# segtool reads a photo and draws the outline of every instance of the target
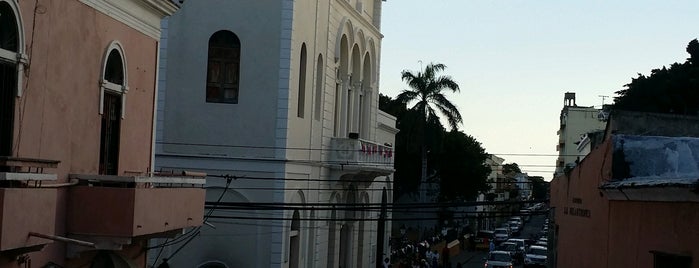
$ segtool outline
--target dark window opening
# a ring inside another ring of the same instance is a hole
[[[299,82],[297,110],[297,116],[304,119],[305,113],[305,109],[306,87],[306,73],[307,57],[306,46],[303,42],[301,49],[300,57],[299,76]]]
[[[654,256],[654,268],[663,268],[667,267],[680,268],[690,268],[692,261],[692,256],[685,256],[667,253],[656,251],[650,251]]]
[[[207,75],[206,101],[216,103],[230,103],[234,104],[238,103],[239,87],[240,59],[240,41],[236,35],[232,32],[223,30],[215,33],[210,37],[209,42],[208,54]]]
[[[14,128],[15,94],[17,85],[17,70],[15,65],[13,64],[0,61],[0,156],[12,156],[12,151]]]
[[[8,3],[4,2],[0,2],[0,49],[3,49],[15,52],[18,52],[19,43],[18,40],[18,28],[16,22],[16,18],[14,13]]]
[[[118,175],[118,168],[120,136],[121,106],[121,95],[109,92],[104,92],[103,106],[104,110],[102,116],[101,125],[99,173],[103,175]]]
[[[109,55],[107,59],[106,68],[105,70],[104,79],[113,84],[123,85],[124,81],[124,68],[120,53],[116,50],[112,50]]]

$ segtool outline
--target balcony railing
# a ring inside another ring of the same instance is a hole
[[[71,178],[79,180],[80,184],[69,189],[70,199],[68,210],[68,232],[73,235],[88,236],[129,238],[146,235],[155,235],[188,227],[202,225],[204,211],[205,191],[202,187],[206,180],[202,177],[180,176],[118,176],[96,175],[82,175],[72,174]]]
[[[358,139],[344,138],[332,138],[332,151],[330,161],[333,166],[342,166],[340,167],[353,166],[361,169],[376,170],[393,171],[394,157],[394,149],[392,146],[380,144],[370,141]]]
[[[45,245],[53,241],[31,236],[30,233],[38,233],[51,235],[55,233],[57,189],[46,185],[42,187],[42,182],[57,180],[57,174],[44,169],[55,169],[60,161],[2,156],[0,160],[0,208],[0,228],[5,231],[0,232],[0,251],[27,252],[40,250]]]

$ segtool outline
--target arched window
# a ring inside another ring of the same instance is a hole
[[[21,77],[19,75],[22,66],[17,59],[20,54],[20,31],[14,9],[6,2],[0,0],[0,156],[8,156],[12,155],[12,148],[13,142],[16,93],[19,93],[18,82]]]
[[[232,32],[226,30],[222,30],[213,34],[209,39],[207,73],[206,98],[206,102],[219,103],[229,103],[234,104],[238,103],[239,89],[240,57],[240,48],[241,46],[239,38]]]
[[[289,256],[290,254],[289,260],[290,262],[288,268],[299,268],[300,254],[300,214],[298,210],[294,210],[291,225],[290,232],[289,237],[290,235]]]
[[[316,67],[316,73],[315,104],[314,111],[315,109],[314,116],[315,120],[320,120],[321,113],[322,109],[324,82],[324,68],[325,68],[322,56],[322,54],[318,56]]]
[[[104,62],[100,92],[100,106],[101,122],[100,145],[99,173],[106,175],[118,175],[118,169],[120,142],[120,124],[125,112],[125,96],[128,91],[126,64],[126,60],[122,46],[119,42],[113,41],[108,47]]]
[[[300,57],[299,78],[298,91],[297,112],[297,116],[304,119],[305,111],[306,86],[306,78],[307,54],[306,47],[305,43],[302,43]]]

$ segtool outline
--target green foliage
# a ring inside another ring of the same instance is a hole
[[[415,73],[405,69],[401,74],[403,80],[409,85],[410,89],[402,91],[395,99],[407,105],[412,102],[416,103],[409,109],[417,111],[422,114],[426,121],[438,120],[437,110],[444,116],[452,130],[458,129],[458,124],[462,123],[462,117],[456,106],[447,99],[443,91],[459,92],[459,85],[449,76],[438,76],[438,73],[447,67],[443,64],[437,64],[429,63],[423,71]]]
[[[477,140],[471,136],[459,131],[452,131],[445,134],[442,147],[439,156],[438,173],[440,180],[441,191],[440,196],[440,200],[453,200],[457,199],[468,200],[472,200],[481,192],[488,190],[489,186],[486,182],[487,175],[490,173],[490,168],[484,163],[488,155]]]
[[[618,109],[636,111],[693,115],[699,114],[699,41],[696,39],[690,41],[686,49],[690,56],[685,63],[672,63],[669,68],[664,67],[652,70],[649,77],[639,73],[637,78],[633,78],[629,84],[625,85],[625,89],[615,92],[618,96],[614,98],[614,107]]]
[[[503,174],[520,173],[522,173],[520,168],[517,163],[508,163],[503,165]]]
[[[532,198],[536,200],[541,200],[547,198],[548,188],[548,182],[544,181],[543,177],[535,176],[530,177],[530,179],[532,183]]]

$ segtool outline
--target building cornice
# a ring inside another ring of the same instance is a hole
[[[117,1],[103,0],[80,0],[81,2],[114,19],[125,24],[154,39],[159,40],[161,31],[160,24],[161,19],[172,14],[178,10],[178,6],[168,0],[121,0]]]

